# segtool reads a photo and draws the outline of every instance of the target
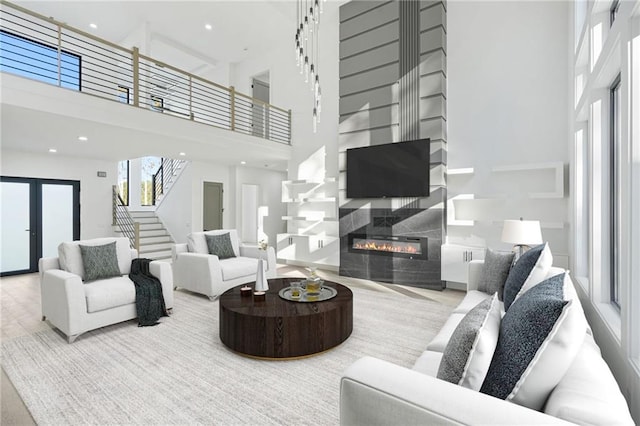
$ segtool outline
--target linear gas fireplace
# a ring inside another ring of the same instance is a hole
[[[413,259],[427,259],[427,238],[419,237],[385,236],[356,234],[349,234],[348,245],[349,252],[399,257],[403,257]]]

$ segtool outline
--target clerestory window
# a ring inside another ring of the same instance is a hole
[[[0,30],[0,71],[10,73],[51,84],[79,91],[81,90],[81,56],[61,49],[59,56],[57,47],[48,45],[4,30]]]
[[[610,255],[610,291],[611,301],[619,310],[620,306],[620,282],[621,224],[621,203],[622,195],[620,174],[621,175],[621,118],[621,76],[619,73],[610,87],[610,139],[609,144],[610,166]]]

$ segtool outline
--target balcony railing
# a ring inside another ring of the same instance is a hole
[[[201,123],[290,145],[291,135],[291,112],[235,91],[233,87],[225,87],[140,53],[138,48],[128,49],[11,3],[1,0],[0,25],[2,39],[0,69],[4,72],[12,73],[114,101]]]

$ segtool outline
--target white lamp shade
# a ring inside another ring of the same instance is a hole
[[[542,242],[541,230],[539,221],[511,220],[505,220],[504,223],[502,237],[502,241],[505,242],[517,245],[526,245],[541,244]]]

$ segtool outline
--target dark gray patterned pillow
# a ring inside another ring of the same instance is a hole
[[[583,343],[586,330],[586,320],[576,300],[565,301],[564,273],[543,281],[530,289],[515,301],[502,319],[497,346],[480,392],[487,394],[538,410],[542,408],[548,396],[565,374]]]
[[[235,252],[234,252],[229,233],[217,235],[211,235],[205,234],[208,250],[210,254],[217,255],[219,259],[224,259],[228,258],[235,257]]]
[[[482,301],[465,315],[452,334],[445,348],[437,374],[437,378],[475,390],[479,390],[487,372],[497,343],[500,325],[500,306],[496,293],[490,298]]]
[[[116,250],[116,241],[109,244],[94,246],[79,245],[85,274],[85,282],[101,279],[113,277],[121,275]]]
[[[547,244],[545,243],[532,248],[526,252],[518,259],[509,272],[504,285],[503,298],[505,311],[507,311],[528,279],[534,269],[542,258],[547,255],[545,251]],[[542,276],[538,281],[540,281],[546,276],[546,270]],[[547,249],[548,255],[551,253]]]
[[[478,285],[478,290],[485,292],[489,294],[498,293],[499,300],[502,300],[503,296],[503,289],[513,261],[514,253],[512,252],[497,252],[487,248],[485,256],[483,274]]]

